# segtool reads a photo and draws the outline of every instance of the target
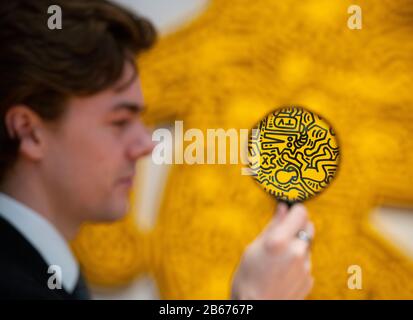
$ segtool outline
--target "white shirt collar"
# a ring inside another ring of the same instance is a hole
[[[0,216],[7,221],[24,236],[39,253],[48,265],[56,265],[60,267],[62,271],[62,284],[65,290],[69,293],[73,292],[77,283],[79,275],[79,266],[67,242],[52,224],[33,210],[7,195],[0,193]]]

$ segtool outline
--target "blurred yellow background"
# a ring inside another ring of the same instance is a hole
[[[312,256],[315,285],[309,299],[354,299],[413,298],[413,260],[373,226],[370,215],[378,207],[413,208],[413,192],[410,184],[413,180],[413,2],[408,0],[367,0],[358,2],[343,0],[283,0],[231,1],[213,0],[201,16],[177,31],[161,38],[157,46],[139,61],[148,111],[145,119],[151,124],[161,126],[170,125],[175,120],[184,120],[185,128],[250,128],[271,110],[279,106],[296,104],[308,107],[329,120],[337,133],[341,148],[341,164],[335,180],[325,192],[306,203],[316,227],[316,235]],[[122,221],[109,225],[85,226],[73,245],[90,281],[101,286],[117,286],[127,284],[147,273],[156,280],[161,299],[220,299],[229,297],[232,274],[246,245],[254,239],[272,216],[275,201],[258,187],[251,177],[240,175],[241,166],[229,165],[175,165],[170,168],[164,191],[158,195],[159,211],[153,228],[143,229],[136,222],[139,185],[132,196],[130,214]],[[347,7],[356,3],[362,7],[363,23],[361,31],[347,28]],[[347,270],[352,264],[362,267],[363,290],[350,290],[347,285],[349,276]]]

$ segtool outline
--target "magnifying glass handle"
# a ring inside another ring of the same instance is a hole
[[[280,202],[285,203],[287,206],[289,210],[296,202],[293,202],[284,200],[280,200]]]

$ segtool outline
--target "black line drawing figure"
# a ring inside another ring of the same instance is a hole
[[[339,162],[339,147],[334,130],[323,118],[301,107],[289,107],[277,110],[266,116],[257,126],[257,134],[249,137],[248,147],[249,165],[257,182],[268,192],[278,199],[291,203],[308,199],[314,196],[326,188],[333,179],[337,171]]]

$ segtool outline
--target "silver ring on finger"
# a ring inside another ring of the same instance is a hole
[[[309,234],[309,233],[304,230],[300,230],[297,234],[297,238],[306,242],[307,242],[309,246],[310,246],[312,242],[312,238]]]

